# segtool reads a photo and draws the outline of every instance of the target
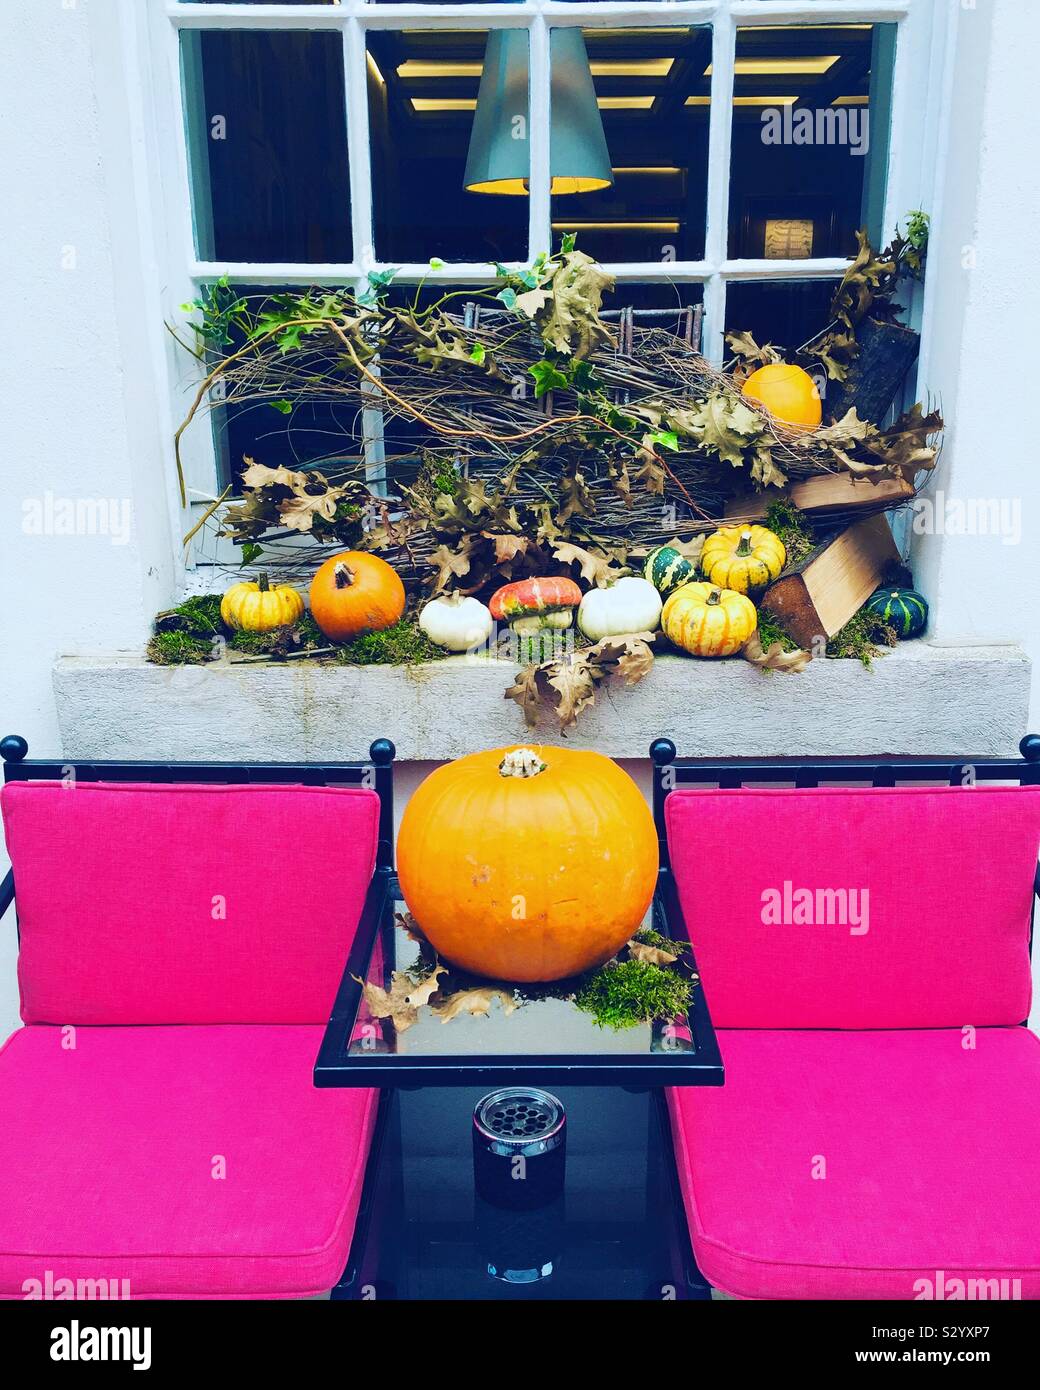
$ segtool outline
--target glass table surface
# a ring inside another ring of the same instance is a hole
[[[444,974],[429,980],[436,958],[415,927],[392,874],[387,876],[385,898],[358,932],[314,1074],[318,1086],[439,1086],[522,1080],[532,1084],[623,1084],[638,1088],[664,1084],[722,1084],[722,1067],[695,960],[688,950],[670,968],[693,985],[688,1010],[673,1017],[621,1028],[601,1023],[574,1001],[582,979],[543,985],[512,984],[468,975],[440,961]],[[675,928],[678,902],[671,884],[663,880],[643,925],[675,940],[685,939]]]

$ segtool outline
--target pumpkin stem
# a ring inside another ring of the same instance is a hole
[[[353,572],[347,564],[343,562],[339,562],[334,567],[334,578],[337,589],[347,587],[354,582],[354,576]]]
[[[518,748],[506,753],[499,765],[499,774],[504,777],[528,778],[536,776],[543,772],[547,769],[547,764],[543,762],[539,755],[529,748]]]
[[[717,588],[713,588],[707,597],[706,601],[707,605],[712,606],[719,605],[721,598],[721,590]]]
[[[738,557],[746,557],[752,554],[752,534],[750,530],[744,530],[735,553]]]
[[[261,572],[258,576],[257,583],[259,592],[267,592],[269,589],[269,581],[266,572]]]

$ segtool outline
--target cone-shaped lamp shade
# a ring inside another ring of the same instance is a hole
[[[489,32],[463,183],[472,192],[520,195],[528,194],[529,165],[528,118],[528,36],[526,30],[494,30]],[[551,34],[551,120],[550,163],[553,194],[579,193],[609,187],[613,182],[610,160],[583,36],[578,28],[560,28]]]

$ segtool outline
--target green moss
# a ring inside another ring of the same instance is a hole
[[[759,609],[758,618],[758,634],[763,649],[767,650],[775,642],[779,642],[784,651],[798,650],[798,644],[786,631],[772,614]]]
[[[870,667],[874,658],[881,654],[882,648],[895,646],[898,639],[895,631],[879,617],[863,607],[827,643],[826,656],[834,658],[859,659],[866,668]]]
[[[673,970],[634,960],[609,962],[587,979],[575,996],[576,1007],[592,1015],[597,1026],[621,1029],[656,1020],[673,1018],[688,1008],[693,985]]]
[[[159,665],[202,664],[212,659],[214,655],[212,643],[209,638],[197,636],[180,630],[168,630],[155,633],[146,646],[146,660]]]
[[[228,639],[228,649],[247,655],[260,655],[283,656],[290,652],[305,649],[328,647],[329,643],[315,623],[308,611],[294,624],[262,633],[246,632],[236,632]]]
[[[817,545],[810,525],[804,513],[787,498],[779,498],[768,505],[764,524],[783,541],[787,554],[787,565],[797,564],[806,558]]]
[[[225,631],[220,616],[221,595],[199,595],[190,597],[178,606],[157,615],[154,623],[155,633],[182,632],[197,635],[210,636]]]
[[[406,616],[390,627],[378,632],[366,634],[338,648],[332,659],[343,664],[363,665],[374,664],[412,665],[440,659],[448,655],[445,651],[431,642],[412,617]]]

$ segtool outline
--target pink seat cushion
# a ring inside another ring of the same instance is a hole
[[[24,1281],[69,1280],[129,1280],[130,1297],[295,1297],[327,1290],[338,1280],[347,1261],[377,1102],[376,1091],[315,1090],[310,1075],[323,1030],[313,1026],[218,1026],[78,1027],[70,1050],[66,1030],[47,1026],[25,1027],[8,1039],[0,1058],[0,1295],[22,1297],[34,1288]]]
[[[375,793],[366,789],[250,786],[76,784],[12,782],[2,792],[4,823],[15,877],[20,936],[19,976],[23,1019],[28,1023],[116,1024],[241,1022],[318,1023],[328,1018],[374,866],[379,802]]]
[[[715,1026],[735,1028],[887,1028],[1017,1024],[1028,1016],[1031,984],[1027,941],[1040,835],[1040,787],[948,788],[674,791],[665,802],[667,837],[677,885]]]
[[[672,1090],[669,1096],[676,1153],[697,1263],[709,1281],[724,1292],[747,1298],[909,1299],[957,1295],[956,1279],[1021,1279],[1021,1298],[1040,1298],[1040,1224],[1036,1212],[1036,1165],[1040,1144],[1040,1040],[1022,1027],[977,1030],[972,1051],[962,1030],[893,1032],[727,1031],[719,1035],[726,1066],[726,1087]]]

